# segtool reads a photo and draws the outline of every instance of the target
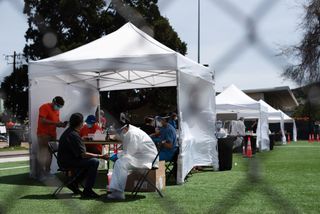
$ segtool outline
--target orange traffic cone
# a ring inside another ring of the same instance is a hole
[[[248,138],[247,149],[246,157],[247,156],[249,158],[253,157],[252,156],[252,151],[251,144],[250,135]]]
[[[311,143],[312,139],[311,134],[309,134],[309,137],[308,142]]]
[[[290,134],[288,134],[288,139],[287,137],[288,141],[288,145],[289,144],[291,143]]]

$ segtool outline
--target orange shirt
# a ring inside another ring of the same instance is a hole
[[[58,122],[60,121],[59,116],[59,112],[58,110],[54,110],[52,105],[51,103],[47,103],[40,106],[39,111],[38,123],[37,134],[39,136],[50,136],[56,138],[56,127],[55,125],[43,124],[40,119],[41,118],[43,118],[54,122]]]
[[[90,134],[94,134],[97,130],[103,131],[102,130],[96,122],[92,127],[93,128],[90,128],[86,125],[83,126],[80,130],[80,136],[83,137],[87,137],[89,133]],[[93,147],[97,148],[101,153],[102,151],[102,145],[100,144],[88,144],[86,145],[87,149],[89,147]]]

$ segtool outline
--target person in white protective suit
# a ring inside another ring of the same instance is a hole
[[[150,137],[146,133],[140,129],[132,125],[127,125],[123,127],[122,126],[121,131],[120,138],[123,144],[123,151],[120,153],[118,153],[118,158],[115,163],[111,180],[110,186],[110,190],[112,193],[107,196],[110,199],[114,199],[121,200],[125,199],[124,189],[126,185],[127,177],[131,170],[138,169],[149,169],[152,167],[152,163],[156,156],[158,152],[156,147],[154,143]],[[158,159],[154,165],[158,165]]]

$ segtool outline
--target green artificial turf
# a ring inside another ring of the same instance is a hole
[[[164,192],[164,198],[160,198],[157,193],[139,193],[138,198],[134,200],[127,192],[127,200],[122,202],[109,201],[104,197],[98,200],[83,200],[78,197],[73,197],[67,189],[58,199],[50,196],[55,187],[46,186],[29,178],[28,173],[28,168],[1,170],[1,168],[20,166],[25,166],[27,162],[0,164],[0,213],[111,213],[320,213],[320,143],[300,142],[277,146],[270,152],[256,154],[252,159],[243,158],[238,154],[234,154],[232,171],[217,172],[207,171],[193,174],[184,185],[168,186]],[[100,194],[106,195],[105,187],[106,174],[100,171],[95,190]]]

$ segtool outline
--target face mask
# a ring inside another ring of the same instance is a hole
[[[92,128],[93,126],[93,124],[87,124],[88,129],[89,128]]]
[[[60,107],[56,105],[53,106],[54,110],[56,110],[56,111],[60,109]]]

